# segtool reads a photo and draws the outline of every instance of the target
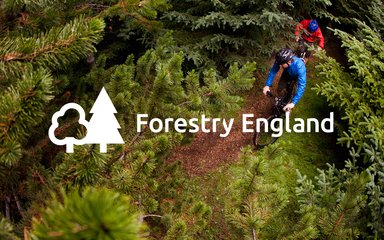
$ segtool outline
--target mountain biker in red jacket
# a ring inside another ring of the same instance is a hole
[[[318,49],[324,49],[324,38],[321,30],[316,20],[316,19],[311,20],[305,19],[300,22],[300,23],[296,25],[295,32],[296,40],[298,43],[301,39],[303,40],[309,45],[314,45],[317,40],[318,40]],[[300,38],[300,34],[301,32],[301,36]]]

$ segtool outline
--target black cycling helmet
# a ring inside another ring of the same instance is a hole
[[[280,65],[286,63],[292,59],[294,55],[293,51],[289,48],[282,48],[276,55],[275,57],[276,61],[275,59],[276,64]]]

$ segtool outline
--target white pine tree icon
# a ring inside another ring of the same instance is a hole
[[[96,144],[100,144],[100,152],[104,153],[107,152],[107,144],[124,144],[124,141],[121,136],[118,130],[120,126],[114,114],[117,113],[115,108],[104,87],[103,87],[92,108],[90,113],[94,114],[93,115],[89,122],[87,129],[87,135],[84,140],[84,143]]]

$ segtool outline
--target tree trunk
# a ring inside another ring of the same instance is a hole
[[[30,240],[30,238],[28,236],[28,231],[27,227],[24,227],[24,240]]]
[[[23,208],[22,208],[19,200],[16,194],[14,196],[15,202],[16,200],[16,205],[18,209],[20,214],[22,217],[23,219],[25,215],[24,212]]]
[[[11,221],[10,212],[10,199],[7,195],[5,198],[5,214],[6,218],[9,222]]]
[[[252,234],[253,240],[258,240],[256,233],[256,231],[253,227],[252,232]]]

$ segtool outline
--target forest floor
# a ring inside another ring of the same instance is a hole
[[[168,157],[167,161],[172,162],[179,160],[187,173],[191,176],[205,174],[219,167],[228,166],[236,161],[239,157],[242,148],[248,145],[252,145],[253,133],[243,133],[242,128],[242,114],[254,114],[255,118],[266,117],[271,111],[273,104],[270,98],[265,97],[262,93],[262,88],[266,77],[256,72],[255,76],[256,80],[254,86],[244,98],[244,105],[234,118],[234,124],[230,133],[227,137],[220,137],[220,133],[225,132],[222,127],[215,133],[208,133],[198,132],[194,138],[193,142],[187,145],[183,145],[176,148],[172,154]]]

